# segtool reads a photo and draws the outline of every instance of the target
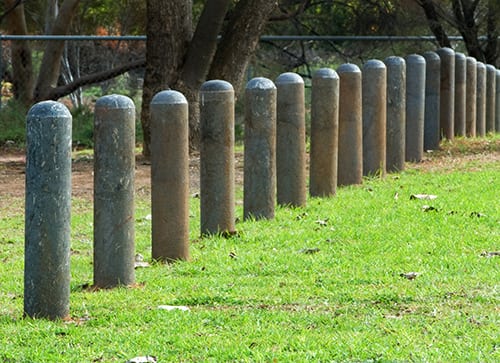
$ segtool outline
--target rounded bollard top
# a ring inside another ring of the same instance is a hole
[[[479,61],[477,61],[476,64],[478,69],[480,68],[482,70],[486,70],[486,66],[483,62]]]
[[[476,58],[471,56],[467,56],[466,59],[467,63],[471,63],[476,64],[477,62]]]
[[[457,59],[461,59],[465,60],[466,58],[465,54],[460,52],[456,52],[455,54],[455,58]]]
[[[369,60],[364,64],[363,69],[385,69],[386,67],[386,65],[381,61],[377,59],[372,59],[370,60]]]
[[[200,92],[208,93],[227,92],[234,92],[233,86],[228,82],[223,80],[210,80],[203,83],[200,89]]]
[[[291,72],[286,72],[281,74],[277,77],[275,84],[276,82],[277,86],[279,84],[304,84],[303,78],[299,75],[295,73]]]
[[[496,67],[495,66],[490,64],[486,64],[486,68],[488,72],[492,72],[496,71]]]
[[[386,58],[385,58],[384,62],[386,65],[387,66],[402,66],[406,64],[405,59],[399,56],[390,56]]]
[[[418,54],[411,54],[406,57],[406,61],[407,63],[416,64],[426,64],[426,59],[422,56]]]
[[[313,77],[314,78],[320,78],[333,79],[337,79],[339,78],[337,72],[334,70],[330,68],[321,68],[314,72]]]
[[[269,90],[276,89],[276,87],[274,83],[269,79],[262,77],[257,77],[252,79],[247,83],[246,88],[248,90]]]
[[[425,58],[427,62],[440,62],[440,58],[438,54],[436,52],[432,51],[428,51],[423,53],[423,57]]]
[[[444,47],[440,48],[436,51],[440,56],[443,55],[453,56],[455,53],[456,52],[452,49],[448,47]]]
[[[27,115],[27,119],[38,118],[36,119],[49,118],[71,118],[72,116],[70,112],[67,107],[63,104],[59,102],[48,100],[50,101],[44,101],[37,103],[30,108]]]
[[[103,108],[124,109],[131,109],[135,108],[134,102],[127,96],[115,94],[107,95],[101,97],[96,101],[95,106],[97,108]]]
[[[347,73],[361,73],[361,71],[357,65],[350,63],[346,63],[341,65],[337,68],[337,72],[338,74]]]
[[[155,104],[159,104],[163,105],[164,104],[168,105],[171,104],[171,105],[176,104],[186,104],[188,103],[186,99],[182,93],[174,90],[164,90],[166,91],[161,91],[156,94],[153,98],[151,102],[151,105]]]

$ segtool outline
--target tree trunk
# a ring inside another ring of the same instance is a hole
[[[32,61],[32,54],[28,42],[24,41],[12,41],[12,57],[14,97],[27,106],[31,104],[33,96],[34,81]],[[27,29],[24,11],[24,7],[21,2],[11,11],[7,14],[7,26],[10,34],[15,35],[27,35]],[[5,8],[11,8],[20,2],[13,0],[5,0]]]
[[[146,66],[142,98],[141,121],[144,141],[143,150],[144,157],[150,157],[150,102],[155,94],[166,89],[176,82],[188,44],[192,35],[192,0],[147,0],[147,19]]]
[[[34,94],[34,100],[39,101],[53,98],[51,94],[52,90],[56,87],[60,72],[61,59],[64,48],[64,42],[58,41],[48,41],[46,45]],[[59,14],[52,26],[52,35],[64,35],[68,33],[71,23],[73,17],[79,4],[79,0],[65,0],[59,10]]]
[[[498,48],[498,38],[499,34],[498,27],[498,18],[500,15],[500,5],[498,0],[488,0],[487,27],[487,41],[485,53],[485,61],[489,64],[497,66],[496,63],[499,55]]]
[[[435,36],[438,43],[441,47],[451,47],[451,44],[447,35],[445,31],[440,22],[439,16],[435,7],[433,0],[416,0],[423,10],[425,14],[428,21],[429,26],[432,32]]]

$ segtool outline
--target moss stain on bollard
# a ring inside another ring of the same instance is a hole
[[[62,319],[69,315],[70,277],[70,220],[71,198],[71,130],[72,118],[70,113],[64,105],[53,101],[44,101],[33,106],[27,114],[26,181],[25,226],[24,309],[24,315],[35,318]]]
[[[230,83],[220,80],[212,80],[204,83],[200,90],[200,117],[201,139],[200,162],[200,205],[201,235],[220,234],[235,234],[234,165],[234,90]]]
[[[151,197],[152,219],[152,258],[161,261],[189,260],[189,179],[188,102],[180,92],[168,90],[157,93],[151,101]]]
[[[110,288],[121,285],[132,285],[135,281],[134,263],[135,247],[134,183],[135,163],[135,106],[130,98],[119,95],[109,95],[98,99],[95,106],[95,117],[94,130],[95,134],[94,159],[94,286],[104,288]]]

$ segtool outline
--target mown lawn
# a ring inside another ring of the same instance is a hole
[[[157,264],[136,270],[137,287],[95,291],[85,287],[92,283],[92,203],[86,199],[73,199],[71,320],[55,322],[23,318],[23,285],[24,223],[21,198],[12,198],[9,206],[0,212],[0,362],[124,362],[135,356],[155,356],[159,362],[326,362],[500,362],[500,257],[493,253],[500,251],[500,157],[483,157],[500,154],[500,138],[491,137],[479,142],[461,141],[448,145],[420,165],[409,165],[405,172],[389,175],[384,179],[366,179],[363,185],[338,189],[337,197],[328,199],[309,199],[307,207],[298,209],[279,208],[273,221],[241,221],[237,223],[238,234],[231,238],[199,238],[199,199],[191,199],[191,261],[167,265]],[[136,221],[136,250],[148,260],[150,255],[149,195],[138,195]],[[189,311],[160,309],[162,305],[189,307]],[[433,194],[437,199],[411,198],[417,194]],[[241,218],[242,206],[238,203],[237,213]]]

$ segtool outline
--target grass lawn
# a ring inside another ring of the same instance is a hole
[[[84,198],[74,198],[72,212],[72,246],[71,319],[64,321],[35,320],[23,317],[24,199],[14,197],[0,213],[0,362],[125,362],[132,357],[151,355],[163,362],[500,362],[500,257],[493,253],[500,251],[500,140],[499,136],[480,141],[458,141],[431,155],[423,164],[407,164],[406,171],[379,179],[367,179],[359,186],[340,188],[336,197],[327,199],[309,199],[307,207],[298,209],[278,208],[273,221],[241,221],[237,223],[238,234],[230,238],[199,238],[199,199],[191,199],[191,261],[169,265],[157,264],[136,270],[137,287],[92,291],[84,287],[92,282],[92,202]],[[150,204],[148,193],[136,196],[136,250],[148,260],[150,255]],[[160,309],[163,305],[188,307],[189,311]],[[414,199],[414,194],[433,194],[437,199]],[[237,215],[242,216],[242,193],[239,189]]]

